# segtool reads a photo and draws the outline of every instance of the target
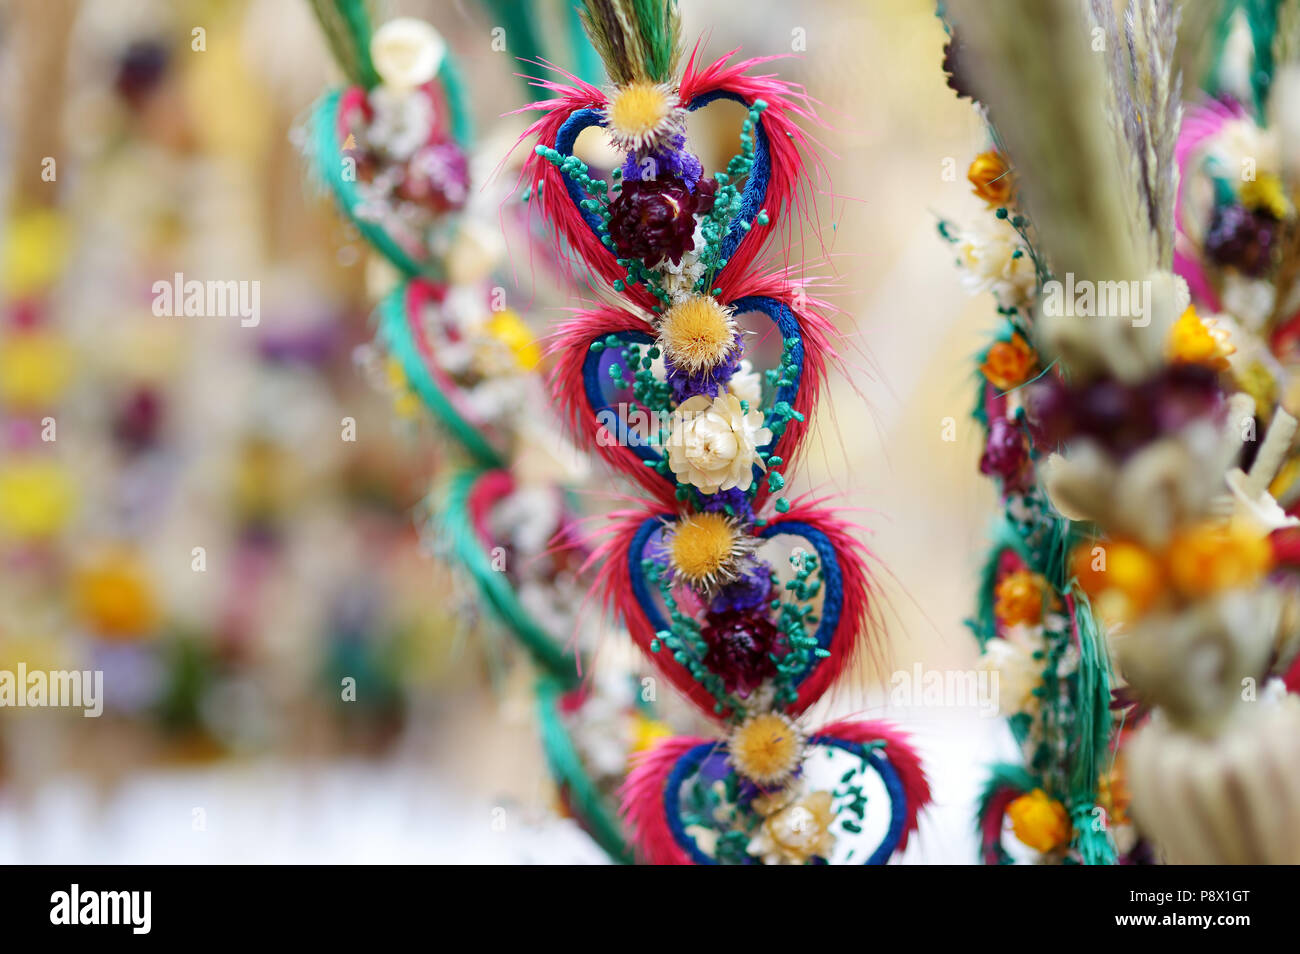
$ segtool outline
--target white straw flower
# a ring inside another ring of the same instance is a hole
[[[998,711],[1010,714],[1036,709],[1037,700],[1032,691],[1042,683],[1044,663],[1034,658],[1034,650],[1043,644],[1040,629],[1036,638],[1025,633],[1015,640],[994,637],[986,643],[978,664],[980,670],[998,674]]]
[[[760,374],[754,370],[751,361],[747,359],[743,359],[727,384],[728,390],[741,401],[746,402],[751,409],[758,409],[762,402],[762,384]]]
[[[1023,241],[1015,230],[1006,220],[987,217],[980,220],[975,227],[961,230],[957,245],[961,265],[966,270],[962,277],[963,284],[971,294],[990,291],[1003,307],[1015,307],[1026,303],[1035,295],[1037,278],[1034,266]]]
[[[367,144],[395,160],[405,162],[427,143],[434,129],[436,118],[433,104],[423,95],[409,95],[404,91],[397,91],[387,86],[378,86],[369,93],[369,102],[374,115],[365,133]]]
[[[726,393],[712,399],[704,395],[696,395],[680,405],[674,413],[670,435],[666,443],[670,468],[679,480],[693,485],[709,494],[734,488],[748,491],[753,481],[753,465],[763,466],[756,449],[772,441],[772,433],[763,423],[763,414],[755,409],[745,413],[736,395]]]
[[[446,43],[436,29],[420,19],[402,17],[387,22],[373,33],[370,46],[371,58],[376,71],[386,86],[396,90],[409,90],[428,82],[436,76],[446,52]]]

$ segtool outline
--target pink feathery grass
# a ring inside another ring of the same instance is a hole
[[[1175,160],[1179,174],[1177,191],[1175,220],[1180,237],[1187,235],[1183,225],[1185,210],[1185,187],[1190,174],[1190,166],[1205,145],[1221,133],[1228,124],[1246,117],[1246,109],[1234,100],[1221,100],[1211,99],[1194,106],[1185,111],[1175,149]],[[1184,248],[1175,248],[1174,271],[1186,280],[1195,299],[1209,310],[1217,312],[1222,309],[1220,300],[1196,255],[1190,253]]]
[[[672,500],[674,486],[658,472],[649,468],[631,447],[618,444],[616,436],[597,420],[588,400],[584,380],[584,367],[593,341],[609,335],[636,332],[654,336],[654,329],[643,319],[625,309],[609,306],[600,306],[578,313],[564,322],[547,339],[547,355],[553,362],[549,380],[553,399],[559,408],[561,417],[580,449],[597,454],[607,461],[619,472],[631,478],[657,499]]]
[[[987,801],[979,818],[981,841],[980,849],[982,862],[987,865],[995,865],[999,863],[1003,826],[1008,805],[1023,793],[1009,786],[1002,786]]]
[[[719,298],[725,302],[738,300],[745,297],[767,297],[786,304],[797,317],[803,346],[803,365],[799,387],[791,406],[804,418],[791,420],[771,451],[783,460],[782,467],[789,472],[811,429],[813,414],[830,366],[841,361],[833,343],[838,339],[838,330],[824,315],[829,307],[826,302],[808,295],[803,286],[789,280],[780,272],[770,271],[752,274],[733,272],[728,268],[723,274],[718,287],[722,289]],[[770,496],[766,481],[762,481],[754,500],[756,509]]]
[[[656,518],[667,520],[675,516],[675,511],[661,508],[612,511],[600,536],[589,541],[593,545],[584,568],[598,567],[594,589],[607,612],[613,612],[622,622],[633,642],[668,680],[673,686],[710,719],[719,720],[724,716],[714,712],[716,700],[702,684],[664,648],[655,653],[651,647],[656,637],[656,631],[633,592],[631,576],[631,548],[636,534],[646,520]],[[636,553],[638,563],[642,555]]]
[[[797,700],[788,710],[793,713],[803,712],[819,699],[850,666],[859,653],[865,651],[878,660],[883,652],[882,624],[873,599],[875,587],[869,565],[874,556],[860,539],[857,526],[839,516],[839,510],[822,506],[824,499],[809,499],[805,497],[794,500],[788,513],[775,515],[766,525],[771,534],[779,534],[783,524],[802,523],[822,532],[834,548],[839,566],[841,599],[840,617],[828,648],[830,655],[821,660],[800,686]],[[831,582],[824,579],[823,593]]]
[[[878,741],[885,742],[883,753],[898,775],[906,800],[906,823],[895,853],[900,853],[906,848],[909,836],[917,830],[919,812],[931,803],[931,790],[921,759],[911,744],[909,736],[892,724],[884,721],[844,721],[825,726],[816,734],[829,735],[847,741],[865,744]]]
[[[625,821],[638,857],[647,863],[657,865],[692,864],[690,857],[677,842],[668,823],[665,801],[665,787],[674,767],[682,756],[696,746],[707,743],[708,739],[692,737],[673,737],[659,742],[652,748],[633,757],[633,767],[619,790],[620,812]]]
[[[739,50],[733,50],[706,66],[699,63],[700,46],[698,42],[687,61],[680,87],[680,101],[684,106],[703,95],[715,92],[735,93],[749,103],[762,99],[767,105],[759,120],[767,134],[771,170],[763,207],[772,225],[750,229],[723,271],[735,274],[745,272],[758,255],[765,241],[767,231],[780,223],[784,228],[786,212],[794,207],[800,217],[807,217],[812,205],[812,195],[800,187],[809,183],[803,155],[813,153],[814,141],[800,124],[821,125],[810,99],[801,86],[780,79],[774,74],[750,75],[751,69],[784,57],[780,55],[758,57],[727,63]],[[793,235],[793,230],[786,228],[786,235]]]
[[[566,242],[570,258],[575,258],[609,284],[626,277],[626,269],[619,265],[612,250],[593,233],[582,212],[569,195],[564,176],[552,162],[532,151],[523,164],[518,185],[530,189],[530,206],[537,208],[553,225]],[[571,84],[545,78],[529,77],[529,83],[556,95],[515,110],[511,114],[540,110],[543,114],[525,130],[517,144],[554,146],[560,129],[573,113],[586,108],[603,109],[607,103],[606,93],[571,73],[541,60],[538,64],[558,74]],[[638,284],[625,290],[629,298],[646,308],[656,303],[649,292]]]

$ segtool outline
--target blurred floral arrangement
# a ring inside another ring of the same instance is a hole
[[[1036,346],[1035,319],[1044,284],[1053,278],[1035,242],[1032,225],[1019,203],[1016,174],[990,127],[995,144],[973,158],[966,173],[973,192],[986,205],[983,214],[968,226],[940,220],[939,235],[953,247],[964,287],[972,294],[991,294],[1000,318],[990,343],[977,355],[977,395],[973,415],[985,434],[979,469],[998,486],[1002,508],[980,579],[977,613],[968,623],[981,647],[980,669],[996,674],[1000,704],[1025,761],[993,765],[976,809],[982,862],[1007,865],[1015,860],[1003,845],[1005,827],[1041,862],[1101,864],[1117,862],[1117,842],[1135,850],[1120,762],[1105,764],[1113,735],[1123,724],[1109,712],[1111,665],[1089,601],[1079,586],[1069,555],[1087,534],[1056,509],[1041,486],[1039,468],[1054,446],[1030,403],[1031,386],[1053,378],[1054,370]],[[957,96],[972,99],[959,35],[950,28],[944,66]],[[1096,421],[1097,434],[1112,433],[1111,421]],[[1093,404],[1104,410],[1104,396],[1097,395]]]
[[[816,121],[811,102],[789,83],[753,71],[767,60],[701,62],[696,49],[683,66],[677,5],[669,0],[585,0],[581,17],[613,85],[604,90],[567,73],[537,82],[551,97],[528,107],[542,113],[524,136],[535,148],[523,171],[528,193],[591,279],[598,299],[558,328],[551,389],[577,439],[641,489],[636,505],[614,515],[589,561],[599,567],[598,591],[658,669],[716,726],[711,737],[672,736],[639,757],[622,790],[622,808],[639,859],[652,863],[735,864],[883,863],[904,848],[930,793],[918,759],[901,734],[883,722],[842,722],[811,729],[802,717],[843,671],[874,622],[867,557],[852,528],[822,501],[780,497],[833,354],[831,325],[784,270],[760,259],[772,227],[794,213],[806,174],[800,154],[810,143],[796,120]],[[739,150],[723,171],[708,175],[686,142],[690,114],[722,98],[745,108]],[[607,180],[572,153],[578,134],[601,126],[622,157]],[[776,366],[758,373],[746,345],[745,317],[761,322],[754,341],[779,337]],[[782,539],[796,542],[784,573],[762,551]]]
[[[996,148],[972,165],[970,179],[1016,236],[994,251],[977,243],[961,254],[975,281],[994,286],[1008,324],[982,358],[981,416],[989,429],[982,469],[999,477],[1014,526],[1022,487],[1043,501],[1037,521],[1049,534],[1045,552],[1009,547],[1036,579],[998,549],[985,572],[976,629],[994,665],[1017,687],[1035,683],[1032,659],[1048,664],[1026,707],[1041,712],[1058,690],[1059,660],[1076,655],[1059,732],[1071,745],[1047,756],[1034,745],[1024,765],[1000,769],[981,807],[985,861],[1008,860],[1000,841],[1004,814],[1020,839],[1048,858],[1094,862],[1144,859],[1255,863],[1293,860],[1297,841],[1295,732],[1300,706],[1282,692],[1253,689],[1284,673],[1297,653],[1291,589],[1274,572],[1277,548],[1292,522],[1268,490],[1289,455],[1295,426],[1284,387],[1265,388],[1268,315],[1222,314],[1229,301],[1269,299],[1265,310],[1284,320],[1294,311],[1288,219],[1296,197],[1296,180],[1260,147],[1257,176],[1224,182],[1232,136],[1263,138],[1238,106],[1220,102],[1196,108],[1183,123],[1177,59],[1178,6],[1165,0],[1130,0],[1120,20],[1110,0],[1096,0],[1087,11],[1067,1],[1001,3],[996,10],[953,1],[948,63],[954,86],[986,109]],[[1253,46],[1251,75],[1262,107],[1265,91],[1286,95],[1294,66],[1297,4],[1223,4],[1225,23],[1244,17]],[[1074,621],[1072,633],[1013,650],[1000,644],[1024,639],[1025,616],[1048,622],[1061,606]],[[1266,839],[1251,830],[1252,817],[1267,809],[1277,826]],[[1267,434],[1256,442],[1254,407],[1266,400]],[[1155,850],[1149,853],[1121,823],[1130,816]],[[1122,759],[1122,776],[1101,762],[1108,749]],[[1042,773],[1065,770],[1066,788]],[[1292,115],[1293,104],[1274,103],[1275,115]]]
[[[248,214],[253,191],[237,172],[253,149],[231,158],[230,143],[212,144],[248,100],[221,57],[179,57],[171,5],[139,3],[128,13],[88,4],[21,4],[4,12],[4,41],[40,67],[26,77],[50,92],[14,125],[23,149],[11,170],[16,186],[4,235],[4,341],[0,348],[0,395],[5,407],[7,450],[0,457],[1,665],[103,671],[102,719],[66,721],[48,737],[28,730],[33,720],[5,719],[0,755],[12,755],[19,788],[73,767],[95,780],[114,779],[132,766],[264,751],[305,723],[316,729],[309,743],[344,749],[362,735],[368,750],[389,740],[430,669],[417,667],[401,565],[417,538],[395,504],[405,472],[391,458],[381,480],[368,480],[341,453],[302,452],[305,418],[338,419],[348,380],[332,377],[347,308],[299,293],[288,308],[273,296],[309,267],[298,249],[280,248],[274,273],[256,252],[262,221]],[[263,329],[226,334],[217,322],[186,326],[151,309],[151,284],[161,275],[212,268],[211,250],[227,240],[240,256],[220,266],[263,274],[274,316]],[[309,536],[341,527],[340,512],[355,518],[331,538],[337,550],[372,547],[391,573],[341,574],[347,555],[303,559]],[[363,678],[361,702],[338,720],[336,664]],[[280,101],[263,89],[262,111],[238,116],[234,126],[254,140]],[[259,11],[237,6],[208,24],[235,35]],[[58,158],[47,179],[27,175],[29,153]],[[194,98],[215,87],[219,104],[194,123]],[[322,578],[341,583],[314,611],[300,591],[326,588]],[[213,378],[240,379],[239,395],[213,394]],[[220,195],[229,214],[212,216],[202,196]],[[366,448],[377,467],[388,453],[383,440]],[[59,128],[75,128],[78,135],[56,142]]]
[[[402,276],[376,310],[376,348],[369,357],[372,374],[392,395],[401,411],[415,398],[435,419],[455,449],[432,497],[432,544],[472,581],[478,600],[527,653],[540,674],[535,687],[542,742],[564,806],[615,861],[633,860],[612,800],[626,773],[629,755],[670,730],[635,672],[613,661],[592,672],[599,624],[581,613],[587,594],[578,577],[592,554],[581,538],[575,492],[585,468],[546,412],[542,349],[526,317],[505,305],[504,246],[492,239],[512,207],[525,208],[518,192],[504,193],[473,179],[468,170],[489,169],[499,145],[492,136],[476,147],[464,121],[466,91],[456,82],[453,56],[436,30],[420,20],[392,19],[372,32],[366,4],[339,0],[313,5],[352,86],[329,94],[313,110],[308,141],[312,166],[369,242]],[[441,169],[456,169],[455,189],[429,185],[420,150],[438,150]],[[526,5],[515,5],[511,21],[518,37],[538,37]],[[464,201],[472,189],[486,191],[497,203]]]

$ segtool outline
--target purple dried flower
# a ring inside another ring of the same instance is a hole
[[[670,356],[666,355],[664,362],[667,382],[671,385],[674,402],[680,403],[695,395],[706,395],[712,398],[717,397],[738,369],[744,351],[738,340],[735,346],[722,361],[715,365],[695,372],[687,372],[677,368]]]
[[[650,179],[671,178],[680,179],[692,190],[703,174],[703,168],[699,159],[685,148],[685,133],[678,133],[672,137],[666,148],[641,155],[629,155],[622,168],[622,176],[625,181],[641,181],[643,167],[648,158],[652,164],[648,170]]]
[[[980,472],[988,476],[996,476],[1002,479],[1005,491],[1024,491],[1027,478],[1031,472],[1028,443],[1022,430],[1016,423],[1004,417],[996,417],[990,423],[988,438],[980,463]]]
[[[1205,240],[1206,251],[1210,258],[1219,265],[1235,267],[1249,277],[1262,277],[1272,266],[1272,251],[1277,223],[1269,216],[1255,212],[1236,204],[1216,206]]]
[[[771,568],[765,561],[754,560],[742,569],[740,578],[721,587],[710,603],[710,610],[715,613],[752,609],[762,606],[771,598]]]

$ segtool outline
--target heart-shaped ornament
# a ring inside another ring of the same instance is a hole
[[[829,725],[802,740],[798,769],[777,785],[759,786],[742,772],[747,760],[731,752],[727,741],[682,737],[665,740],[638,761],[623,788],[623,810],[640,856],[654,864],[883,864],[903,850],[917,826],[918,811],[930,800],[929,786],[917,754],[903,735],[884,722],[843,722]]]
[[[604,307],[572,319],[558,333],[553,388],[577,439],[661,498],[669,496],[682,486],[666,462],[664,442],[671,430],[673,411],[679,403],[664,386],[664,362],[650,354],[657,342],[651,325],[631,313]],[[755,450],[776,456],[787,466],[807,428],[803,408],[811,406],[819,383],[817,374],[805,373],[806,348],[804,323],[789,302],[766,295],[747,295],[727,303],[740,327],[765,324],[766,328],[742,336],[746,356],[768,350],[771,367],[759,369],[749,357],[723,387],[764,414],[764,425],[774,437]],[[759,465],[755,465],[748,495],[759,506],[771,491]],[[654,374],[651,382],[644,371]]]
[[[709,717],[721,719],[736,717],[756,706],[775,704],[787,713],[801,713],[826,691],[847,664],[867,623],[869,586],[865,550],[848,524],[815,504],[797,503],[788,513],[749,529],[731,522],[729,532],[751,535],[752,541],[736,540],[735,551],[752,553],[758,577],[748,571],[706,598],[682,583],[673,566],[683,523],[694,528],[701,518],[666,511],[626,515],[596,557],[603,560],[600,587],[611,596],[631,637],[665,676]]]
[[[751,231],[754,223],[765,207],[771,171],[769,133],[761,116],[755,125],[753,162],[742,190],[739,209],[730,222],[721,246],[721,257],[729,262]],[[580,183],[569,173],[561,170],[566,194],[574,209],[566,218],[584,221],[595,244],[591,248],[601,247],[600,259],[605,268],[620,268],[613,261],[613,253],[603,245],[602,219],[585,205],[587,198]],[[573,111],[558,129],[552,146],[561,158],[571,157],[579,135],[588,128],[606,126],[604,109],[584,108]],[[721,90],[714,90],[694,98],[686,107],[688,112],[694,112],[718,100],[732,101],[749,108],[755,104],[738,93]],[[718,277],[725,272],[725,265]]]
[[[317,173],[363,237],[405,275],[438,278],[442,270],[437,250],[445,245],[454,228],[456,213],[469,197],[467,150],[471,132],[463,93],[449,56],[435,80],[408,91],[395,92],[382,85],[367,90],[357,85],[330,92],[312,109],[308,147]]]
[[[545,672],[562,687],[571,688],[579,682],[579,666],[572,644],[584,593],[576,585],[576,570],[583,557],[573,532],[574,518],[560,488],[518,488],[507,470],[465,470],[448,481],[445,504],[439,514],[441,536],[456,556],[456,563],[466,568],[485,602]],[[546,592],[551,598],[547,613],[538,613],[536,605],[528,605],[529,592]],[[568,546],[550,544],[557,539],[572,541]],[[567,606],[561,604],[566,591],[570,598]]]

